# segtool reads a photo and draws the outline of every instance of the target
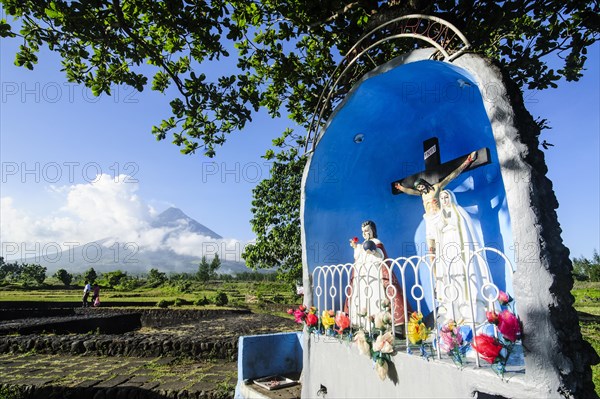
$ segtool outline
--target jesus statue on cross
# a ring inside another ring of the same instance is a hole
[[[439,221],[441,212],[439,197],[444,188],[459,175],[477,159],[477,151],[474,151],[466,157],[463,162],[440,181],[437,183],[432,184],[420,176],[413,182],[413,188],[403,186],[401,181],[394,182],[393,186],[396,191],[412,195],[418,195],[422,197],[425,214],[423,216],[425,221],[427,246],[429,255],[435,255],[436,249],[437,225]]]

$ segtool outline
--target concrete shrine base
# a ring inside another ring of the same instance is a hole
[[[528,381],[525,374],[506,373],[503,380],[483,361],[481,369],[475,366],[474,361],[460,369],[449,360],[427,360],[417,354],[397,353],[393,356],[394,371],[390,372],[392,379],[387,378],[383,381],[378,377],[371,359],[359,353],[357,346],[346,341],[341,342],[334,338],[316,337],[312,335],[308,338],[305,333],[304,342],[304,362],[309,373],[303,372],[302,389],[302,398],[323,397],[323,388],[327,392],[325,397],[332,398],[467,398],[471,397],[482,398],[530,398],[553,397],[548,386],[537,386]]]

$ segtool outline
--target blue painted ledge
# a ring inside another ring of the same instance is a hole
[[[238,349],[238,380],[235,394],[235,398],[243,398],[239,388],[244,384],[244,380],[250,380],[272,375],[278,375],[292,373],[300,373],[302,369],[303,348],[302,347],[302,332],[293,332],[291,333],[279,333],[248,336],[243,336],[239,338]]]

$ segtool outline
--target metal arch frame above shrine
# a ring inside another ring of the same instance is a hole
[[[466,37],[452,24],[438,17],[421,14],[413,14],[395,18],[380,25],[363,36],[345,55],[327,81],[321,94],[310,122],[305,145],[305,153],[313,152],[322,133],[322,121],[325,108],[325,104],[329,103],[341,79],[356,62],[369,51],[382,43],[399,38],[410,38],[422,40],[432,45],[439,52],[441,61],[451,62],[471,47]],[[395,32],[401,32],[379,38],[375,36],[386,27],[395,24],[400,24],[393,27]],[[374,40],[369,45],[358,52],[359,47],[367,40]],[[331,82],[337,74],[336,82]],[[326,97],[323,96],[328,92]]]

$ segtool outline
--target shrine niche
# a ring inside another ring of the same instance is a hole
[[[513,109],[501,72],[482,57],[463,53],[468,43],[457,51],[442,49],[427,40],[435,49],[418,49],[381,65],[360,79],[322,127],[311,132],[307,146],[309,157],[303,178],[302,219],[304,290],[311,326],[304,336],[303,397],[313,397],[323,389],[334,397],[465,397],[483,395],[498,397],[560,397],[568,360],[556,357],[561,345],[555,330],[561,326],[549,325],[549,309],[555,299],[550,291],[552,276],[541,248],[547,248],[540,231],[555,229],[555,221],[538,220],[544,206],[532,190],[533,167],[525,161],[526,149],[518,131],[531,117]],[[424,387],[410,384],[424,375],[433,375],[439,383]],[[335,330],[334,314],[345,322],[341,331]],[[535,183],[546,196],[547,182],[541,178]],[[343,367],[327,368],[328,359],[335,359]],[[572,385],[582,384],[581,374],[571,379]],[[551,248],[560,258],[561,246]],[[401,26],[408,30],[408,16]],[[494,372],[481,373],[489,365]],[[370,360],[357,355],[370,353]]]
[[[513,240],[503,181],[491,127],[477,85],[467,74],[450,64],[431,60],[425,60],[403,65],[365,80],[345,101],[328,125],[313,154],[306,175],[304,221],[309,271],[319,265],[349,262],[348,235],[360,235],[359,225],[367,219],[376,222],[379,239],[384,242],[389,258],[409,257],[436,253],[449,262],[469,244],[473,250],[485,247],[495,249],[512,259]],[[512,294],[512,287],[507,284],[507,276],[513,270],[506,270],[503,256],[486,256],[486,274],[490,274],[498,288]],[[460,210],[461,225],[455,220],[456,234],[442,234],[443,224],[451,220],[450,216],[444,219],[440,197],[442,190],[447,198],[448,209]],[[405,275],[407,287],[411,287],[416,277],[409,272]],[[335,166],[335,174],[323,175],[324,165]],[[335,251],[317,251],[311,253],[310,249],[330,245]],[[422,304],[424,315],[433,310],[430,302]],[[428,193],[419,192],[417,182],[422,182]],[[450,101],[442,101],[449,93],[454,93]],[[409,297],[412,308],[417,309],[417,303]],[[319,215],[311,221],[310,214]],[[360,142],[354,139],[361,134]]]

